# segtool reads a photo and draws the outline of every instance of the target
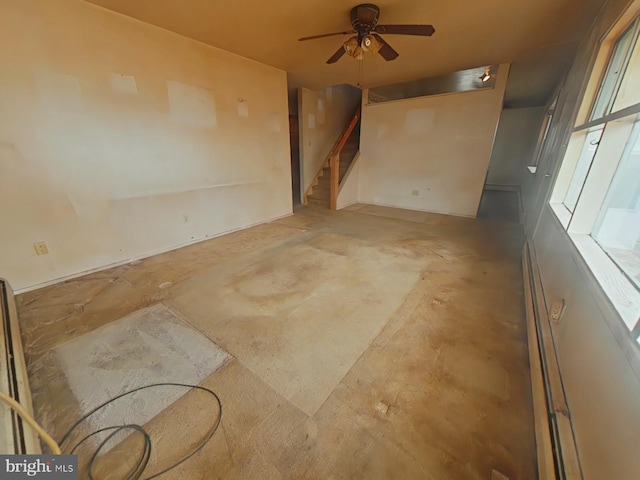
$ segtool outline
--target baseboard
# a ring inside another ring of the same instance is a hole
[[[172,251],[223,236],[232,233],[292,216],[293,212],[287,214],[275,217],[262,221],[214,234],[199,238],[180,244],[156,250],[105,265],[63,276],[43,282],[14,290],[14,295],[17,295],[49,286],[59,283],[77,278],[94,273],[106,270],[137,261]]]
[[[442,215],[452,216],[464,218],[476,218],[476,215],[471,215],[456,213],[432,210],[426,210],[415,208],[410,208],[402,206],[373,202],[362,202],[358,202],[364,205],[370,205],[398,209],[418,212],[435,214]]]
[[[339,206],[337,210],[341,210],[347,208],[351,206],[360,203],[357,200],[352,202],[351,202],[344,205]]]
[[[525,242],[522,254],[522,260],[525,306],[530,364],[538,472],[538,479],[543,480],[582,480],[583,477],[573,430],[569,406],[565,395],[563,383],[556,352],[554,337],[547,309],[547,305],[537,260],[535,249],[529,242]]]

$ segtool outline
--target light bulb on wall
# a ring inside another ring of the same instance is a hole
[[[491,75],[490,67],[487,67],[484,74],[480,77],[479,77],[482,82],[484,83],[488,81],[492,78],[492,73]]]

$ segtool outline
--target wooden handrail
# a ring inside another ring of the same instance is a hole
[[[344,146],[360,118],[361,114],[361,109],[362,108],[358,107],[350,123],[336,143],[330,154],[331,157],[337,153],[339,154]]]
[[[359,106],[354,115],[351,121],[341,136],[336,143],[330,154],[330,165],[331,169],[330,186],[330,208],[333,210],[337,210],[337,198],[339,191],[339,180],[340,158],[340,154],[349,137],[350,137],[357,124],[360,119],[361,113],[361,107]]]
[[[306,204],[307,195],[310,195],[316,183],[315,180],[319,177],[322,170],[328,166],[331,167],[331,180],[330,184],[331,188],[330,193],[330,203],[331,209],[336,210],[337,206],[338,184],[334,184],[334,176],[336,174],[339,182],[339,156],[346,142],[353,131],[359,120],[361,115],[361,108],[359,105],[351,121],[336,141],[327,158],[320,167],[314,178],[314,180],[306,190],[304,196],[304,203]],[[333,164],[337,164],[337,170],[335,173]],[[333,159],[337,154],[337,160]]]

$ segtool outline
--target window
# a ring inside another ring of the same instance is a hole
[[[617,40],[607,69],[591,113],[591,120],[600,118],[608,114],[613,110],[615,102],[628,66],[630,62],[631,55],[638,37],[638,28],[640,23],[637,19]]]
[[[596,83],[595,95],[583,98],[583,106],[589,114],[585,122],[574,127],[550,200],[552,208],[605,291],[609,295],[632,335],[640,342],[640,39],[640,18],[636,19],[618,31],[617,35],[603,42],[600,55],[606,57],[600,72],[593,72]]]
[[[640,122],[636,121],[623,155],[609,188],[592,234],[600,245],[625,273],[636,286],[640,288]]]
[[[603,131],[603,127],[599,126],[589,131],[584,142],[579,158],[566,194],[563,203],[570,212],[574,212],[578,198],[581,192],[583,186],[596,153]]]

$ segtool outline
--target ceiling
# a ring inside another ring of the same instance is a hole
[[[381,24],[402,23],[431,23],[437,30],[432,38],[388,35],[384,38],[401,54],[398,59],[387,63],[379,56],[368,56],[364,62],[363,84],[367,87],[413,80],[484,65],[515,62],[525,67],[520,69],[524,81],[531,70],[539,72],[538,84],[545,76],[556,80],[570,61],[577,42],[594,17],[604,0],[378,0]],[[327,65],[326,61],[348,37],[339,36],[298,43],[300,37],[350,29],[349,12],[359,1],[329,0],[180,0],[86,0],[93,3],[197,40],[288,71],[290,87],[320,88],[343,83],[357,84],[359,62],[345,55],[337,64]],[[534,82],[528,87],[525,82],[516,89],[519,95],[532,95],[532,88],[545,89]],[[526,67],[529,61],[537,62],[539,68]],[[543,60],[547,52],[553,65]]]

